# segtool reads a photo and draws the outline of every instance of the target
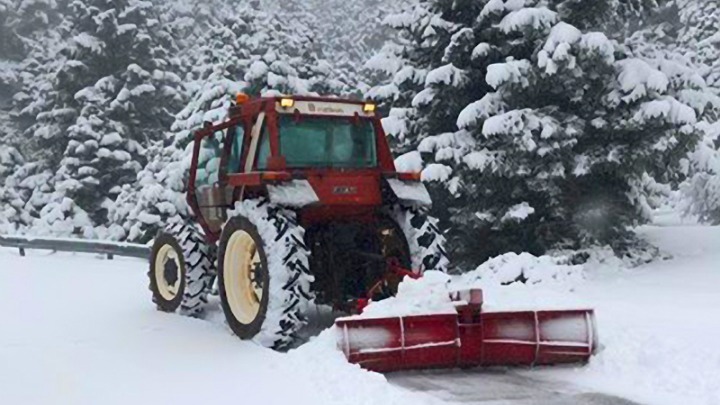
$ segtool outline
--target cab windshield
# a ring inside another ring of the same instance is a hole
[[[359,119],[320,117],[297,117],[290,115],[280,115],[279,120],[280,152],[285,158],[288,167],[327,167],[358,168],[375,167],[377,162],[374,128],[370,120]]]

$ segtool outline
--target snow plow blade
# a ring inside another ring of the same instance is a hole
[[[597,338],[593,309],[548,311],[482,312],[482,290],[471,290],[457,294],[457,314],[441,314],[380,318],[352,319],[337,319],[336,324],[339,333],[338,342],[349,362],[357,364],[366,369],[379,372],[425,369],[462,368],[489,366],[528,366],[587,362],[597,347]]]

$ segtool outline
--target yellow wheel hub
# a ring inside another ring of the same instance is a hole
[[[170,244],[165,244],[159,249],[155,258],[154,269],[154,273],[157,289],[164,300],[171,301],[177,296],[181,281],[181,261],[177,252]]]
[[[230,308],[235,319],[241,323],[247,325],[253,322],[259,314],[263,295],[263,289],[262,284],[268,281],[258,279],[261,265],[260,255],[255,242],[251,235],[242,230],[237,230],[230,237],[227,243],[223,260],[223,274],[225,294]]]

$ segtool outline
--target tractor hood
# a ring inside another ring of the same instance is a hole
[[[341,174],[308,175],[306,179],[294,179],[289,181],[267,185],[269,199],[276,204],[298,208],[317,204],[337,206],[341,205],[370,206],[382,206],[389,193],[396,200],[404,205],[426,207],[431,206],[431,198],[423,183],[416,181],[410,181],[376,175],[348,174],[348,173]]]

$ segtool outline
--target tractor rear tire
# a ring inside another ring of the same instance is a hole
[[[166,312],[174,312],[179,309],[181,314],[195,317],[201,314],[207,301],[207,295],[210,289],[210,284],[215,271],[212,247],[207,245],[202,234],[195,224],[177,224],[158,232],[151,251],[149,277],[149,288],[152,293],[152,299],[159,310]]]
[[[304,314],[313,297],[310,287],[313,280],[308,265],[310,252],[304,242],[304,230],[297,221],[293,211],[274,206],[263,200],[247,200],[236,204],[235,209],[228,213],[229,219],[224,226],[219,243],[218,282],[221,303],[228,325],[236,335],[243,339],[251,339],[263,346],[279,350],[287,349],[297,338],[297,333],[307,322]]]
[[[445,247],[446,240],[437,225],[438,220],[428,215],[423,208],[397,206],[392,210],[392,215],[403,231],[407,240],[412,262],[412,269],[420,274],[426,271],[431,270],[447,272],[449,261]]]

